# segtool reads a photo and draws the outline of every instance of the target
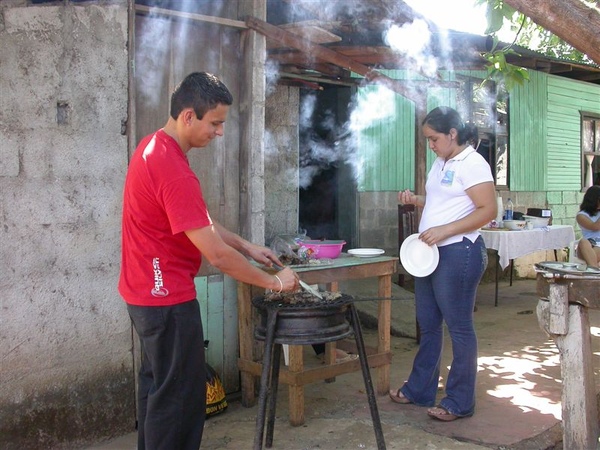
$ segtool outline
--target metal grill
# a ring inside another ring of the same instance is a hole
[[[345,294],[322,292],[324,299],[320,299],[312,295],[305,293],[296,293],[292,295],[288,294],[283,295],[277,294],[273,294],[253,298],[252,302],[254,306],[260,309],[273,308],[307,309],[322,308],[332,308],[336,309],[353,302],[353,297]]]

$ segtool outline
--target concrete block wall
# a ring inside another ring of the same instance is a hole
[[[558,191],[554,192],[547,192],[547,198],[548,204],[553,212],[553,216],[557,221],[552,223],[573,225],[576,233],[576,237],[580,237],[580,231],[576,223],[575,218],[580,206],[584,193],[577,191]]]
[[[398,208],[397,191],[387,191],[385,192],[365,192],[359,193],[358,197],[359,205],[358,209],[359,237],[359,246],[370,248],[383,248],[388,256],[398,256]]]
[[[583,193],[576,191],[550,191],[528,192],[516,192],[502,191],[501,195],[503,199],[504,206],[510,197],[515,205],[515,210],[525,213],[529,207],[548,208],[552,210],[552,223],[556,225],[571,225],[574,227],[576,238],[580,238],[581,234],[575,220],[575,216],[579,210],[579,206],[583,197]],[[542,261],[550,261],[555,259],[554,251],[541,251],[519,258],[515,262],[515,270],[517,276],[527,278],[535,278],[536,274],[533,267],[535,263]],[[564,249],[559,249],[557,255],[559,260],[565,260],[569,257]]]
[[[515,205],[515,210],[526,213],[527,208],[548,208],[552,210],[552,224],[567,224],[576,227],[575,216],[579,210],[579,206],[583,197],[583,193],[576,191],[558,191],[520,192],[503,191],[500,193],[505,206],[510,197]]]
[[[131,328],[125,307],[116,290],[120,264],[120,215],[123,182],[127,165],[127,137],[123,131],[128,118],[128,23],[127,0],[102,4],[61,2],[40,6],[27,6],[32,2],[0,2],[0,215],[2,219],[0,246],[2,269],[0,312],[0,449],[27,449],[74,448],[72,443],[133,429],[135,416]]]

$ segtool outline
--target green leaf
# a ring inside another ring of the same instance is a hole
[[[488,8],[487,13],[487,27],[484,34],[490,34],[495,33],[501,29],[504,23],[504,16],[500,10],[492,9]]]

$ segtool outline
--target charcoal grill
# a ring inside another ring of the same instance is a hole
[[[263,296],[253,298],[252,303],[259,310],[260,322],[255,328],[255,339],[265,341],[254,445],[254,450],[262,450],[263,442],[268,449],[272,447],[282,344],[295,345],[306,345],[337,341],[354,334],[374,429],[378,450],[385,450],[385,443],[372,382],[368,365],[366,352],[358,315],[351,296],[342,294],[339,298],[331,300],[320,300],[314,297],[310,301],[291,303],[269,299]],[[265,419],[266,421],[266,438],[265,435]]]
[[[281,301],[269,300],[265,297],[257,297],[253,299],[253,305],[260,311],[260,322],[255,329],[255,338],[262,341],[266,339],[269,310],[277,308],[277,326],[273,342],[280,344],[304,345],[336,341],[349,336],[352,332],[347,316],[349,306],[354,298],[343,294],[338,298],[321,300],[313,296],[308,296],[301,297],[293,303],[285,303]]]

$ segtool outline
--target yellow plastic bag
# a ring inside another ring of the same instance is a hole
[[[214,368],[207,363],[206,364],[206,417],[208,418],[224,411],[228,406],[224,389],[220,378]],[[204,349],[208,348],[209,340],[204,340]]]

